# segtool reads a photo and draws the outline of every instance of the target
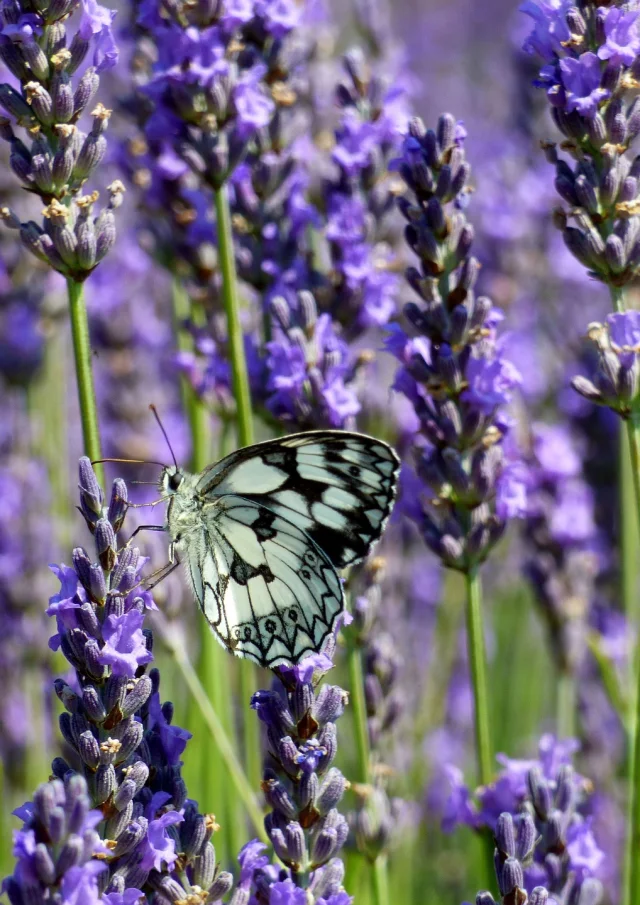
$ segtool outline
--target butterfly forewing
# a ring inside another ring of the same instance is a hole
[[[234,495],[227,495],[204,506],[202,510],[202,542],[190,543],[187,548],[187,574],[205,615],[224,646],[267,667],[299,661],[305,654],[319,650],[324,639],[333,629],[344,604],[341,583],[330,560],[304,531],[254,500]]]
[[[394,498],[398,469],[398,457],[387,445],[367,436],[343,431],[316,431],[272,440],[237,451],[203,472],[195,490],[208,499],[235,494],[265,506],[306,533],[325,554],[335,567],[340,568],[358,561],[367,555],[373,543],[380,537]]]

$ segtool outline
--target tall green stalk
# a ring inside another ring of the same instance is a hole
[[[354,733],[356,753],[356,781],[362,785],[367,785],[370,780],[370,753],[364,685],[361,651],[356,642],[348,641],[347,656],[350,684],[350,703]]]
[[[205,811],[214,811],[221,829],[217,836],[216,847],[222,863],[231,863],[242,845],[241,835],[246,829],[242,803],[227,780],[224,762],[217,747],[209,749],[202,745],[190,746],[185,759],[185,777],[188,787],[196,790],[196,797]],[[231,664],[229,656],[220,646],[205,622],[200,620],[200,649],[196,670],[200,681],[211,701],[232,744],[236,743],[229,690],[231,686]],[[181,382],[182,399],[189,426],[192,450],[190,468],[193,473],[202,471],[212,461],[211,413],[185,378]],[[178,348],[182,351],[190,351],[193,343],[183,324],[190,318],[197,321],[199,312],[193,310],[187,291],[180,280],[174,276],[172,288],[173,316]],[[201,719],[200,709],[192,695],[189,700],[187,718],[189,728],[193,731]],[[225,454],[225,450],[219,450],[218,459]]]
[[[255,797],[251,783],[247,775],[243,770],[231,741],[227,735],[219,715],[213,706],[194,668],[181,645],[165,632],[163,638],[193,697],[197,704],[203,719],[217,748],[220,752],[233,787],[244,805],[258,837],[267,844],[269,840],[264,829],[263,815]]]
[[[556,719],[556,731],[559,738],[569,738],[574,736],[576,731],[576,694],[577,690],[575,676],[570,670],[560,672],[557,676],[556,703],[557,710]]]
[[[467,635],[471,677],[474,699],[474,721],[478,780],[481,785],[487,785],[491,783],[494,771],[494,760],[490,727],[488,700],[486,656],[483,629],[481,581],[477,569],[472,569],[465,575],[467,596]]]
[[[350,703],[353,721],[356,753],[356,781],[363,786],[369,785],[371,781],[371,757],[364,682],[364,673],[361,649],[355,638],[347,637],[347,659],[350,683]],[[387,858],[386,854],[380,853],[371,864],[371,880],[374,905],[389,905],[389,891]]]
[[[253,416],[247,367],[244,349],[244,338],[240,321],[240,310],[238,284],[235,264],[231,218],[227,186],[224,185],[215,191],[215,201],[219,258],[222,277],[222,294],[227,325],[229,358],[231,364],[233,392],[235,398],[238,444],[241,448],[254,443]],[[255,668],[248,662],[242,662],[240,669],[240,694],[243,720],[245,757],[247,772],[251,782],[258,786],[261,776],[261,747],[258,721],[251,718],[247,711],[252,694],[258,686]]]
[[[83,439],[84,452],[93,461],[101,459],[101,448],[92,367],[88,320],[83,285],[68,277],[67,285],[76,374]],[[94,469],[99,483],[104,487],[104,470],[102,464],[97,464]]]
[[[630,654],[630,673],[632,679],[629,698],[630,707],[629,726],[629,749],[627,830],[623,892],[623,905],[636,905],[640,900],[640,665],[634,650]],[[638,517],[640,521],[640,419],[636,415],[627,422],[632,481],[632,488],[623,488],[623,492],[632,493],[634,498]],[[633,599],[627,614],[631,625],[637,625],[637,608]]]
[[[635,518],[640,528],[640,420],[636,414],[626,421],[627,444],[621,440],[621,451],[628,452],[628,464],[621,464],[619,477],[621,520],[621,554],[623,558],[622,569],[625,613],[630,627],[638,625],[638,610],[636,601],[638,572],[637,567],[638,531],[630,510],[635,508]],[[636,905],[640,900],[640,669],[636,657],[631,653],[629,669],[628,764],[628,784],[625,856],[624,860],[622,905]],[[611,297],[614,309],[618,312],[626,311],[624,288],[620,287],[610,287]]]

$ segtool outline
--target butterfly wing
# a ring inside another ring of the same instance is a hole
[[[297,526],[254,500],[232,495],[226,495],[204,505],[202,513],[203,530],[194,534],[184,548],[187,575],[205,616],[223,645],[239,656],[248,658],[269,669],[281,663],[296,663],[305,655],[319,650],[325,638],[335,627],[336,621],[344,606],[344,597],[340,580],[330,560],[311,538]]]
[[[196,487],[196,492],[207,497],[229,494],[237,494],[256,503],[261,503],[280,516],[303,530],[327,556],[337,569],[363,559],[383,531],[395,496],[399,464],[396,454],[387,444],[365,435],[342,431],[313,431],[271,440],[237,451],[204,471]]]

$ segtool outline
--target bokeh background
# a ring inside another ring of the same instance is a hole
[[[540,137],[556,137],[542,94],[531,87],[536,67],[520,48],[528,26],[516,3],[419,0],[336,0],[327,23],[320,14],[314,68],[318,100],[314,142],[330,142],[337,115],[331,99],[343,52],[357,44],[407,90],[406,108],[431,125],[444,110],[465,123],[466,152],[474,171],[467,215],[476,228],[476,253],[482,264],[479,285],[505,313],[505,345],[524,378],[513,407],[515,433],[531,470],[532,515],[512,526],[484,573],[494,747],[510,758],[534,759],[545,732],[580,740],[576,768],[594,783],[590,812],[599,846],[606,852],[607,900],[617,901],[624,802],[618,781],[624,766],[623,732],[611,699],[627,667],[631,638],[622,616],[622,597],[634,593],[636,576],[622,570],[616,552],[625,507],[618,504],[618,433],[615,421],[571,392],[570,377],[592,366],[583,338],[587,323],[603,318],[610,306],[605,287],[591,282],[568,252],[553,224],[553,173],[539,148]],[[47,647],[51,629],[44,611],[56,584],[47,563],[69,562],[71,548],[86,541],[86,530],[74,506],[81,439],[63,281],[17,247],[14,233],[2,229],[0,239],[0,745],[3,808],[0,814],[0,870],[11,872],[11,813],[49,773],[49,763],[60,749],[52,677],[65,668],[61,656]],[[387,562],[379,585],[378,633],[384,662],[389,723],[381,741],[378,767],[390,811],[374,815],[389,838],[392,901],[440,905],[471,900],[486,883],[485,851],[468,827],[446,832],[454,766],[474,785],[472,705],[465,640],[463,586],[457,575],[444,572],[419,539],[400,508],[377,552]],[[169,453],[147,406],[156,404],[179,462],[190,463],[191,445],[184,386],[198,368],[177,325],[188,310],[162,259],[162,225],[145,203],[144,167],[134,165],[138,132],[133,91],[139,59],[132,32],[135,9],[121,2],[118,11],[122,60],[103,80],[102,99],[113,110],[110,150],[100,182],[121,178],[127,187],[115,250],[86,283],[92,346],[105,455],[166,460]],[[228,868],[249,830],[224,817],[225,771],[163,638],[176,639],[203,670],[213,643],[181,577],[175,573],[154,591],[158,605],[156,658],[163,674],[163,696],[174,702],[176,721],[195,735],[184,756],[189,793],[220,820],[215,850]],[[406,403],[390,390],[394,366],[375,330],[357,340],[377,358],[358,391],[364,407],[357,427],[402,440],[410,421]],[[233,424],[224,416],[225,398],[215,398],[206,426],[211,461],[234,446]],[[238,661],[228,664],[230,685],[213,693],[239,731],[243,724]],[[347,853],[347,888],[362,902],[371,894],[353,842]],[[355,745],[348,717],[342,721],[339,765],[347,777],[355,770]],[[12,204],[22,191],[5,163],[0,170],[0,204]],[[107,466],[108,475],[153,482],[158,475],[152,467]],[[149,534],[143,540],[152,567],[165,561],[167,538]],[[332,680],[350,686],[340,651]],[[156,490],[140,484],[132,489],[138,502],[152,500]],[[410,293],[400,282],[394,295],[398,310]],[[148,510],[137,510],[128,522],[149,521]],[[347,801],[352,811],[360,803],[353,789]],[[601,652],[614,673],[603,677]],[[150,516],[160,523],[162,506]]]

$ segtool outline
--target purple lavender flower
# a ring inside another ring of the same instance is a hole
[[[188,800],[179,760],[189,735],[172,724],[172,704],[160,704],[158,670],[144,671],[151,658],[151,631],[142,628],[145,612],[153,604],[149,596],[136,590],[138,572],[145,560],[134,546],[116,547],[116,532],[122,527],[127,498],[126,484],[118,478],[108,507],[88,459],[80,460],[80,508],[95,541],[96,561],[80,546],[73,551],[73,568],[58,568],[62,589],[50,599],[50,614],[57,618],[57,642],[76,673],[68,682],[57,678],[54,688],[65,709],[60,718],[60,729],[78,770],[60,756],[51,764],[55,780],[38,788],[32,802],[16,812],[26,823],[15,839],[16,868],[4,885],[12,905],[23,905],[27,901],[59,901],[65,905],[98,905],[102,892],[108,905],[130,905],[142,896],[175,901],[196,890],[215,901],[230,890],[232,876],[218,870],[211,840],[215,821],[199,812],[196,803]]]
[[[603,60],[608,60],[612,64],[620,64],[631,66],[640,52],[640,40],[637,29],[638,10],[632,10],[628,11],[614,6],[609,8],[603,8],[602,13],[604,17],[604,30],[607,41],[598,49],[598,57]]]
[[[89,133],[82,132],[77,124],[99,89],[99,74],[115,65],[117,52],[111,27],[114,14],[94,0],[74,0],[64,5],[64,16],[55,3],[40,4],[34,13],[30,4],[2,8],[0,54],[11,72],[20,82],[21,93],[7,83],[0,86],[0,103],[9,115],[0,121],[0,134],[11,146],[10,165],[24,188],[40,197],[46,206],[42,227],[33,221],[23,222],[11,208],[3,206],[0,216],[8,227],[19,232],[21,243],[37,258],[62,274],[81,283],[108,253],[115,241],[114,210],[121,205],[124,186],[117,179],[108,186],[109,202],[96,217],[92,213],[100,193],[79,194],[88,179],[94,175],[106,152],[105,132],[112,112],[99,102],[91,111],[93,121]],[[70,46],[66,48],[66,19],[81,6],[82,10],[78,30]],[[93,44],[93,64],[78,77],[79,68]],[[27,129],[30,148],[14,133],[14,125]],[[57,49],[48,57],[42,47]],[[24,27],[15,28],[21,20]]]
[[[407,273],[408,282],[421,298],[424,306],[411,302],[405,306],[405,314],[417,336],[413,337],[396,327],[388,339],[388,349],[402,362],[393,387],[409,399],[419,419],[421,436],[416,438],[415,451],[418,475],[425,487],[424,498],[409,502],[427,545],[450,567],[464,571],[482,563],[505,529],[507,517],[522,514],[525,503],[525,473],[504,442],[509,423],[502,411],[521,379],[496,339],[496,326],[501,318],[486,297],[476,298],[473,289],[480,264],[470,254],[474,231],[459,208],[470,172],[453,116],[440,116],[436,131],[426,130],[418,120],[411,121],[401,157],[395,165],[410,191],[398,203],[407,221],[406,239],[420,259],[421,270],[411,267]]]
[[[562,159],[554,143],[544,142],[546,158],[556,167],[556,189],[568,206],[568,210],[556,211],[555,220],[569,250],[592,275],[613,289],[628,285],[640,263],[640,248],[635,247],[638,182],[635,163],[626,153],[640,129],[640,105],[637,98],[628,103],[624,86],[633,79],[640,44],[636,31],[637,12],[615,5],[611,7],[587,6],[583,8],[562,4],[533,6],[530,2],[523,9],[537,21],[533,36],[525,43],[525,49],[541,56],[544,62],[537,85],[547,87],[554,121],[570,144],[577,143],[581,149],[579,160]],[[540,41],[540,31],[545,21],[551,32],[562,18],[569,35],[559,43]]]
[[[346,693],[336,686],[324,685],[318,692],[317,688],[327,662],[314,656],[312,662],[296,672],[292,669],[275,669],[279,679],[272,691],[257,691],[252,700],[252,706],[267,729],[268,750],[262,787],[271,810],[264,823],[277,855],[291,874],[275,887],[263,868],[262,857],[255,846],[245,853],[243,860],[251,859],[251,868],[254,872],[251,882],[259,887],[261,882],[269,886],[270,902],[298,901],[294,889],[311,889],[316,897],[337,893],[343,870],[337,855],[347,839],[348,824],[337,808],[347,784],[339,770],[331,765],[336,753],[337,743],[335,721],[343,714]],[[260,880],[255,874],[256,855],[258,860]],[[243,873],[249,870],[249,865],[243,865]]]
[[[640,384],[640,313],[636,311],[626,311],[608,315],[605,324],[595,323],[589,325],[588,337],[598,351],[598,369],[592,381],[581,375],[573,379],[572,386],[581,395],[592,402],[605,406],[616,412],[623,418],[628,418],[637,407]]]
[[[570,762],[578,744],[573,740],[559,741],[547,734],[540,740],[539,759],[532,761],[517,761],[498,755],[504,768],[492,785],[477,792],[478,804],[475,808],[463,784],[461,774],[451,774],[453,792],[449,812],[453,820],[457,817],[475,828],[489,827],[496,838],[496,869],[501,896],[506,898],[515,886],[524,890],[541,885],[547,893],[560,898],[579,891],[582,885],[594,897],[585,900],[599,902],[602,896],[602,885],[598,879],[603,863],[603,854],[593,836],[589,820],[581,816],[588,799],[590,783],[574,772]],[[482,900],[488,904],[494,900],[489,897]],[[508,862],[514,858],[519,866]],[[505,898],[505,902],[518,900]]]
[[[610,96],[610,92],[601,86],[601,65],[597,56],[590,52],[586,52],[576,59],[570,58],[560,61],[561,79],[565,94],[565,108],[568,113],[575,111],[590,119],[594,117],[601,102]]]

